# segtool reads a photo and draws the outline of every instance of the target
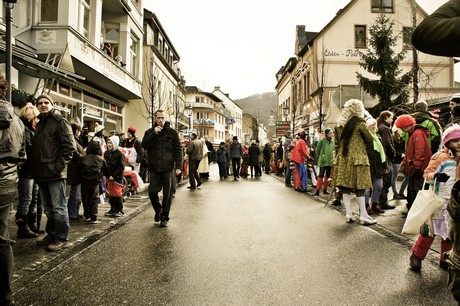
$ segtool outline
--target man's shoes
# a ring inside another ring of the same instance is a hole
[[[198,182],[196,186],[197,188],[201,186],[202,184],[202,182]]]
[[[330,193],[325,189],[324,191],[323,189],[323,194],[325,195],[329,195]]]
[[[293,187],[293,185],[291,184],[285,184],[286,187]]]
[[[394,194],[393,199],[396,200],[402,199],[406,199],[407,198],[403,195],[399,194],[395,193],[397,194]]]
[[[108,217],[114,216],[115,212],[113,209],[111,209],[105,213],[104,216],[110,216]]]
[[[156,222],[160,222],[160,212],[155,212],[154,221]]]
[[[312,196],[319,196],[319,194],[320,190],[316,189],[315,193],[312,194]]]
[[[421,268],[421,261],[413,252],[410,257],[410,265],[411,269],[415,272],[420,272]]]
[[[92,224],[100,224],[101,222],[101,220],[100,219],[96,219],[94,220],[90,220],[89,223]]]
[[[389,209],[395,209],[395,206],[391,205],[390,205],[387,203],[380,203],[379,205],[380,209],[384,209],[382,210]]]
[[[50,237],[47,235],[43,237],[44,238],[38,239],[36,240],[36,244],[40,246],[47,246],[52,243],[51,242]]]
[[[191,189],[195,189],[197,188],[193,186],[189,186],[186,188]]]
[[[164,220],[163,219],[160,223],[160,227],[167,227],[168,223],[168,221]]]
[[[123,215],[123,213],[119,211],[119,212],[114,213],[113,216],[114,217],[119,218],[117,217],[122,217]]]
[[[49,251],[58,251],[62,249],[68,248],[69,246],[68,242],[66,241],[62,242],[60,241],[58,242],[54,242],[48,245],[48,247],[47,247]]]

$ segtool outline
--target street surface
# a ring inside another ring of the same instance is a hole
[[[129,205],[136,203],[138,210],[115,225],[98,228],[92,237],[73,241],[74,247],[50,255],[30,242],[15,250],[20,266],[15,284],[15,300],[18,305],[432,305],[457,305],[446,287],[447,273],[438,267],[436,254],[424,260],[421,273],[414,273],[409,268],[408,260],[412,242],[391,234],[380,225],[368,227],[345,223],[344,213],[339,209],[335,209],[310,196],[285,187],[283,182],[273,174],[255,178],[219,181],[217,173],[217,164],[212,164],[211,179],[196,190],[187,189],[188,182],[178,188],[172,207],[171,218],[168,228],[160,228],[153,220],[154,213],[145,195],[128,199]],[[18,250],[36,250],[36,259],[33,254],[19,254]],[[40,268],[26,273],[35,260]],[[71,239],[79,239],[71,229]],[[38,259],[48,258],[45,264]]]

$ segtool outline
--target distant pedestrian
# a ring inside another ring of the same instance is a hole
[[[286,132],[285,135],[285,139],[283,143],[283,150],[285,166],[285,183],[286,187],[291,185],[292,176],[292,172],[290,166],[290,158],[292,154],[292,149],[290,153],[289,149],[289,145],[290,145],[293,139],[292,138],[292,133],[290,132]]]
[[[243,150],[242,145],[238,142],[238,138],[237,136],[233,136],[232,142],[230,146],[230,150],[229,152],[232,163],[232,167],[234,179],[235,181],[239,179],[239,176],[241,164],[241,160],[243,156]]]
[[[214,163],[215,161],[215,157],[214,159],[215,153],[214,147],[213,144],[209,141],[209,137],[210,136],[206,135],[204,137],[205,142],[208,152],[207,151],[208,159],[208,163]]]
[[[123,147],[128,148],[135,149],[130,151],[132,152],[129,156],[128,160],[129,166],[131,166],[135,172],[139,173],[140,176],[140,171],[141,165],[145,157],[144,156],[144,150],[143,150],[141,141],[139,141],[135,133],[136,133],[137,129],[133,127],[129,127],[127,131],[127,137],[122,144]]]
[[[271,168],[272,152],[271,146],[269,142],[267,142],[264,146],[263,150],[264,164],[264,170],[266,174],[269,174],[271,172]]]
[[[110,136],[107,141],[107,149],[104,153],[104,158],[107,164],[104,174],[109,198],[110,210],[104,214],[105,216],[116,217],[120,217],[124,214],[123,209],[122,188],[123,190],[123,174],[125,166],[125,158],[122,152],[118,149],[119,143],[119,136]]]
[[[192,133],[190,136],[191,140],[187,146],[186,151],[188,156],[189,166],[189,180],[190,186],[186,187],[193,190],[202,185],[202,181],[198,173],[198,168],[201,161],[203,157],[203,144],[197,137],[197,133]]]
[[[81,202],[81,169],[79,163],[81,157],[85,155],[85,151],[83,147],[79,143],[79,138],[82,130],[80,124],[72,123],[71,125],[76,147],[71,160],[68,165],[67,184],[71,185],[70,186],[70,192],[67,205],[68,208],[69,220],[79,220],[79,209]]]
[[[259,157],[260,153],[261,153],[258,145],[257,144],[256,140],[252,140],[251,143],[250,147],[248,148],[249,162],[251,177],[253,177],[254,176],[254,172],[255,170],[255,177],[257,177],[261,176],[261,171],[259,165]]]
[[[221,142],[216,152],[216,156],[219,169],[219,173],[220,179],[226,179],[227,177],[226,165],[228,161],[229,157],[227,150],[225,147],[225,142]]]
[[[292,152],[291,159],[295,164],[294,173],[294,186],[296,191],[306,191],[308,186],[308,177],[306,169],[305,163],[309,158],[309,153],[305,138],[307,137],[307,133],[304,131],[299,132],[299,139],[298,139]]]
[[[182,162],[183,151],[179,137],[176,131],[170,127],[170,123],[165,120],[165,115],[163,110],[157,110],[155,113],[155,121],[154,126],[146,131],[142,141],[142,147],[147,150],[148,166],[150,174],[149,197],[155,212],[154,221],[160,223],[160,227],[166,227],[168,224],[173,193],[177,175],[181,174],[183,165]],[[158,193],[163,190],[163,196],[161,204]]]
[[[58,110],[54,108],[54,103],[51,97],[47,95],[40,95],[37,99],[37,106],[40,112],[39,119],[33,142],[32,151],[32,155],[33,173],[34,179],[39,185],[40,198],[44,207],[47,218],[46,231],[46,236],[36,242],[39,245],[45,245],[51,251],[57,251],[68,247],[69,223],[65,190],[66,186],[65,180],[67,177],[67,166],[71,159],[76,147],[70,123],[62,115]]]
[[[201,138],[200,141],[201,141],[203,146],[202,153],[202,158],[198,166],[198,167],[197,171],[199,175],[201,180],[208,180],[209,178],[209,154],[208,147],[204,138]]]
[[[93,224],[97,224],[101,222],[98,218],[99,185],[103,176],[103,172],[106,171],[107,165],[106,161],[102,156],[102,150],[99,141],[91,141],[86,148],[86,155],[81,157],[80,161],[81,175],[82,180],[81,187],[82,200],[85,220]]]

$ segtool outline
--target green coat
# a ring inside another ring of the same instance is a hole
[[[334,168],[333,181],[335,186],[361,190],[372,188],[372,184],[370,170],[370,166],[366,148],[367,145],[372,145],[373,140],[364,121],[358,123],[350,139],[349,148],[349,152],[347,156],[343,156],[343,146],[341,142],[339,145],[336,159],[334,161]],[[337,142],[340,138],[340,135],[337,135]],[[337,132],[340,129],[336,129]]]
[[[321,138],[317,145],[315,154],[316,153],[317,164],[320,168],[321,167],[331,166],[332,164],[334,149],[334,142],[332,139],[330,142],[324,137],[322,138]]]

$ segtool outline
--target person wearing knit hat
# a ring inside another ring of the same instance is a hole
[[[317,162],[319,168],[319,172],[316,185],[316,190],[313,196],[318,196],[322,188],[324,194],[329,194],[329,192],[327,191],[329,183],[329,177],[331,177],[333,155],[334,149],[333,130],[326,128],[324,133],[324,137],[320,139],[317,145],[315,150]]]
[[[448,265],[443,254],[452,249],[452,237],[450,236],[452,232],[449,225],[451,219],[447,208],[449,204],[451,196],[451,191],[457,179],[457,161],[460,156],[460,125],[456,124],[444,130],[442,137],[443,148],[432,157],[428,165],[424,171],[424,179],[431,184],[435,183],[436,185],[434,189],[437,195],[443,199],[443,203],[439,209],[437,209],[431,217],[431,224],[432,236],[423,235],[419,235],[412,249],[412,253],[409,259],[410,268],[417,272],[421,270],[422,262],[425,258],[436,236],[441,238],[440,257],[439,266],[447,271]]]
[[[119,149],[119,141],[120,141],[118,136],[110,136],[107,141],[107,149],[103,154],[107,164],[107,166],[104,170],[104,176],[106,179],[107,185],[107,189],[109,196],[110,210],[105,213],[105,216],[114,217],[120,217],[124,214],[123,211],[122,188],[123,188],[123,174],[125,166],[125,158],[123,154]]]
[[[141,164],[147,165],[147,160],[144,154],[144,151],[142,147],[141,141],[139,141],[135,134],[137,130],[133,127],[128,127],[127,132],[127,137],[122,144],[123,147],[128,148],[134,148],[135,152],[133,151],[128,158],[128,162],[135,172],[137,172],[141,177],[144,181],[146,174],[146,167],[143,167],[143,171],[141,171]]]
[[[418,191],[422,189],[424,184],[423,172],[429,163],[432,153],[429,141],[429,136],[430,134],[429,129],[416,123],[415,119],[409,115],[400,115],[395,122],[396,127],[408,133],[408,137],[406,145],[405,155],[400,168],[405,170],[409,178],[407,198],[407,202],[406,206],[409,211]]]
[[[27,157],[31,159],[32,171],[34,180],[39,186],[40,198],[42,202],[47,219],[46,230],[47,235],[43,238],[36,241],[38,245],[47,246],[48,250],[53,251],[58,251],[68,246],[69,224],[65,180],[67,176],[67,166],[72,158],[75,151],[75,144],[71,126],[68,120],[57,110],[53,108],[53,102],[52,98],[46,95],[40,95],[37,100],[37,107],[40,112],[39,119],[32,145],[32,156]]]

